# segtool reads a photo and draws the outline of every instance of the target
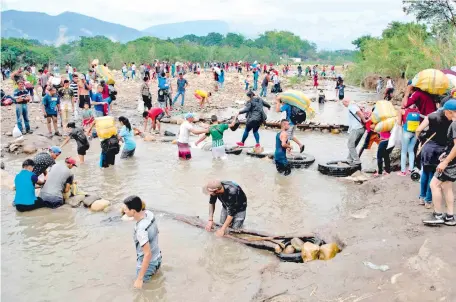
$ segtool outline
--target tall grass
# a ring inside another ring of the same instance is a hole
[[[362,54],[357,58],[357,62],[351,67],[346,76],[347,81],[353,84],[361,85],[369,75],[374,75],[398,77],[404,72],[407,79],[413,78],[415,74],[422,70],[428,68],[443,69],[456,65],[456,32],[452,31],[443,36],[436,37],[427,35],[422,32],[411,30],[405,34],[386,38],[376,39],[366,42]]]

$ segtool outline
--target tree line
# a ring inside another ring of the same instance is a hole
[[[205,36],[188,35],[173,39],[161,39],[153,37],[143,37],[127,43],[114,42],[104,36],[85,37],[57,47],[43,44],[35,40],[19,39],[15,38],[1,39],[1,65],[15,68],[20,65],[56,63],[62,65],[68,62],[78,68],[86,68],[93,59],[97,58],[103,63],[108,63],[113,69],[119,69],[124,62],[151,62],[155,59],[170,61],[190,61],[194,62],[215,61],[241,61],[277,62],[281,61],[286,62],[290,58],[300,58],[305,61],[320,62],[328,64],[343,64],[352,61],[356,52],[348,50],[334,51],[318,51],[315,44],[286,31],[267,31],[255,39],[248,39],[242,35],[234,33],[223,35],[216,33],[210,33]]]

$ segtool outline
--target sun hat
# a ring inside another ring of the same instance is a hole
[[[203,193],[207,195],[209,195],[214,192],[222,188],[222,184],[221,181],[217,180],[210,180],[203,188]]]

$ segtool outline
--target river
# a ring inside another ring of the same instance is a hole
[[[2,301],[237,301],[249,301],[259,289],[261,268],[278,260],[272,254],[252,249],[225,239],[216,238],[213,234],[158,215],[159,243],[163,256],[163,263],[159,274],[140,291],[133,289],[136,259],[133,235],[134,222],[106,221],[109,217],[120,215],[114,211],[107,213],[93,213],[83,208],[72,209],[66,206],[55,210],[42,209],[27,213],[17,213],[11,205],[13,193],[2,189],[2,229]],[[348,186],[338,179],[324,176],[317,172],[317,163],[346,157],[346,134],[336,135],[298,131],[296,136],[306,144],[306,152],[316,157],[316,163],[307,169],[294,170],[291,177],[279,176],[273,164],[269,161],[250,157],[246,155],[231,156],[225,161],[212,161],[210,152],[192,148],[192,161],[180,162],[177,158],[177,146],[170,144],[138,141],[135,157],[129,160],[118,160],[114,167],[102,170],[98,166],[100,144],[94,140],[86,158],[86,164],[73,169],[83,191],[98,194],[115,203],[121,203],[126,196],[133,194],[140,196],[149,207],[189,215],[198,215],[206,220],[208,211],[208,197],[203,194],[201,188],[211,178],[237,181],[248,195],[247,228],[279,234],[306,233],[322,227],[336,217],[344,206]],[[344,123],[347,112],[340,104],[328,102],[318,117],[331,122]],[[261,130],[261,142],[268,149],[273,148],[276,131]],[[243,130],[226,132],[225,142],[232,145],[239,140]],[[11,173],[19,171],[23,158],[14,158],[7,162],[7,170]],[[76,155],[76,146],[72,143],[64,147],[64,154]],[[165,125],[166,130],[177,131],[177,126]],[[220,203],[216,203],[216,220],[220,212]],[[247,141],[254,143],[252,134]],[[371,98],[372,94],[366,94],[364,98]]]

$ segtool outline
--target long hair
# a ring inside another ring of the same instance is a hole
[[[132,131],[132,129],[131,125],[129,121],[126,117],[122,116],[121,116],[117,119],[124,124],[129,131]]]

